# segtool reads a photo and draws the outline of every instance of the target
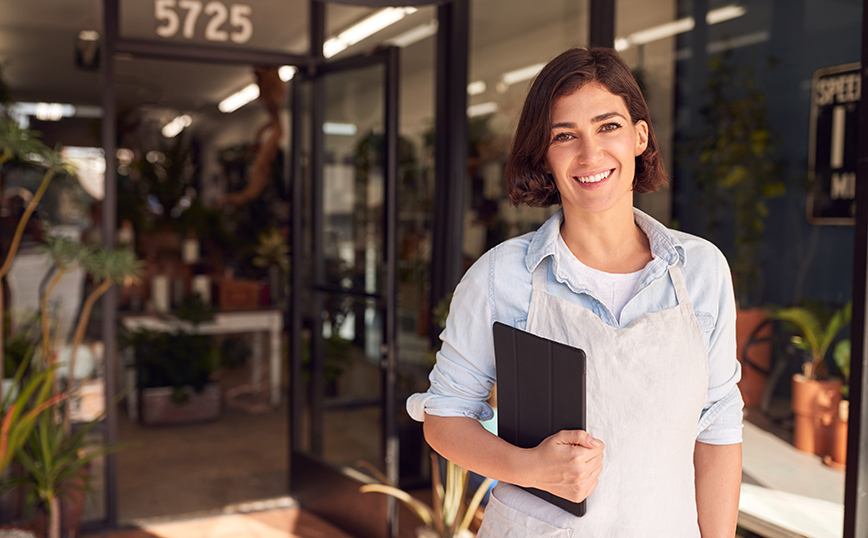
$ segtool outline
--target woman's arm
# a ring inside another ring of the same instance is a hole
[[[731,538],[735,536],[737,522],[742,468],[742,444],[714,445],[696,441],[694,459],[696,496],[699,526],[702,538]]]
[[[475,419],[464,417],[440,417],[425,413],[424,430],[426,441],[437,453],[460,466],[487,477],[524,487],[532,487],[544,490],[574,502],[580,502],[589,496],[596,486],[598,477],[601,471],[604,445],[586,432],[578,430],[562,431],[549,437],[533,449],[522,449],[510,444],[489,432]]]

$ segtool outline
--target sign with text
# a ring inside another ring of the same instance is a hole
[[[120,38],[129,39],[251,49],[303,54],[307,52],[308,44],[306,40],[308,20],[307,3],[296,3],[283,0],[120,0]]]
[[[812,224],[849,225],[854,224],[859,102],[861,95],[861,64],[855,63],[817,70],[812,82],[811,127],[809,151],[809,171],[813,184],[807,206],[808,219]]]

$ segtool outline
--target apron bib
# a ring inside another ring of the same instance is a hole
[[[539,263],[533,274],[533,289],[527,322],[528,332],[583,349],[587,355],[587,432],[605,443],[603,467],[596,490],[586,499],[587,513],[578,518],[510,484],[500,482],[492,492],[478,538],[570,537],[617,538],[669,536],[683,538],[698,538],[693,458],[697,426],[707,396],[708,374],[707,353],[679,265],[670,266],[669,275],[674,286],[678,305],[669,309],[643,315],[624,328],[612,328],[587,308],[546,293],[548,263]]]

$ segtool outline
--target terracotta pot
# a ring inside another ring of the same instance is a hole
[[[795,414],[794,435],[794,444],[797,449],[823,457],[832,454],[834,450],[835,431],[839,404],[841,397],[840,390],[843,384],[841,380],[820,381],[807,379],[801,374],[794,374],[792,382],[792,407]]]
[[[839,411],[836,419],[835,430],[834,450],[832,454],[832,461],[841,465],[846,465],[847,449],[848,422],[849,408],[849,401],[842,400],[839,405]]]
[[[744,402],[746,408],[760,407],[768,380],[768,374],[771,362],[772,350],[771,340],[772,330],[771,324],[766,324],[756,334],[752,333],[768,318],[768,311],[763,308],[753,308],[751,309],[739,309],[737,313],[736,328],[737,357],[742,366],[742,377],[738,384],[741,391]],[[747,350],[747,356],[750,364],[746,364],[744,360],[743,351],[751,335],[756,339],[761,338],[768,340],[752,344]]]

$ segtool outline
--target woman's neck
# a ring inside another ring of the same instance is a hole
[[[615,209],[602,213],[565,214],[565,218],[560,231],[563,240],[572,253],[586,266],[609,273],[623,274],[639,271],[652,259],[649,240],[642,230],[635,223],[632,206],[629,206],[629,212],[621,208]]]

